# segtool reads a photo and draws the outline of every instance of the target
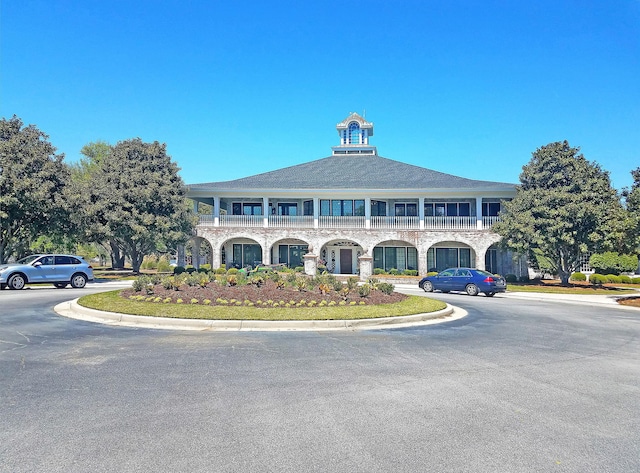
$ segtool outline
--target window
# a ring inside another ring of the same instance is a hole
[[[471,207],[469,202],[450,202],[448,203],[425,203],[425,217],[442,216],[471,216]]]
[[[80,264],[80,261],[76,258],[69,256],[59,255],[61,256],[55,256],[55,264],[58,265],[65,265]]]
[[[289,268],[304,267],[304,256],[308,251],[308,245],[279,245],[278,256],[279,254],[279,262],[287,264]]]
[[[360,216],[364,216],[364,200],[320,200],[320,215],[325,216],[329,215],[336,216],[352,216],[356,215]]]
[[[413,270],[417,270],[418,262],[417,253],[417,249],[413,247],[375,247],[373,251],[373,260],[374,268],[381,268],[387,271],[393,269],[397,269],[402,271],[408,269]]]
[[[482,212],[483,216],[498,216],[500,209],[501,205],[500,202],[483,202],[482,205]]]
[[[387,214],[387,206],[386,208],[387,203],[383,201],[379,201],[373,200],[371,202],[371,215],[374,216],[386,216]]]
[[[361,144],[360,135],[360,128],[358,124],[359,123],[353,122],[349,124],[349,144]]]
[[[248,203],[234,202],[232,205],[232,215],[262,215],[262,203]]]
[[[308,200],[303,202],[303,215],[314,215],[314,209],[313,202],[312,200]]]
[[[278,203],[278,215],[291,216],[296,216],[297,214],[297,204],[295,203]]]
[[[428,271],[442,271],[445,269],[455,267],[475,267],[475,264],[472,264],[471,253],[471,248],[430,248],[427,253],[427,263]]]
[[[237,267],[254,266],[262,262],[262,251],[260,245],[254,244],[233,244],[233,260],[232,264]]]
[[[417,204],[413,203],[395,203],[395,216],[417,216]]]

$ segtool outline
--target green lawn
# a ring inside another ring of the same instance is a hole
[[[79,304],[85,307],[106,311],[136,315],[182,318],[187,319],[250,320],[269,320],[273,321],[296,320],[347,320],[401,316],[433,312],[446,308],[446,303],[420,296],[410,296],[404,301],[394,304],[369,305],[365,306],[346,306],[294,308],[261,308],[242,306],[229,307],[225,306],[207,306],[200,304],[169,304],[134,301],[120,297],[118,290],[84,296],[80,298]]]

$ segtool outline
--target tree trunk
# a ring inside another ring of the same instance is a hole
[[[110,239],[109,243],[111,251],[110,250],[110,255],[112,263],[112,269],[124,269],[124,263],[125,257],[122,253],[120,248],[115,241],[111,240]]]

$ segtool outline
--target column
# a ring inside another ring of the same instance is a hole
[[[266,228],[268,227],[269,207],[269,201],[268,197],[263,197],[263,227]]]
[[[478,231],[483,229],[482,208],[482,198],[483,197],[480,196],[476,197],[476,211],[477,227]]]
[[[197,238],[193,240],[192,251],[192,262],[193,266],[197,269],[199,269],[200,265],[200,257],[201,239]]]
[[[319,222],[320,204],[320,200],[318,197],[314,197],[313,200],[314,221],[314,228],[319,228]]]
[[[214,226],[219,226],[220,220],[220,198],[221,197],[218,196],[214,197],[214,206],[213,210],[214,222]]]
[[[183,269],[186,265],[186,258],[185,245],[181,244],[177,246],[177,265],[183,267]]]
[[[359,276],[361,281],[366,281],[372,276],[373,272],[373,257],[367,254],[363,254],[358,258],[360,266],[360,272]]]
[[[424,204],[425,198],[420,196],[418,205],[419,221],[419,228],[420,230],[424,230],[425,226],[424,219],[425,221]]]
[[[317,271],[317,262],[318,256],[310,253],[308,253],[303,256],[304,260],[304,269],[306,275],[315,276]]]
[[[365,198],[365,229],[370,229],[371,227],[371,198],[366,197],[368,198]]]

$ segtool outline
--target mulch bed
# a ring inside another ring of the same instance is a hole
[[[337,304],[345,300],[343,296],[333,290],[326,294],[321,294],[318,288],[300,291],[290,285],[279,289],[273,281],[268,280],[259,287],[251,284],[239,286],[223,286],[214,282],[209,283],[206,287],[181,285],[178,291],[171,289],[165,289],[162,285],[158,284],[153,287],[153,293],[147,296],[159,297],[163,299],[170,298],[174,304],[179,299],[188,304],[194,298],[201,303],[206,299],[211,301],[211,305],[228,305],[216,301],[221,298],[229,303],[233,300],[242,302],[249,301],[257,307],[262,306],[262,302],[271,301],[278,302],[281,307],[287,304],[293,307],[302,301],[306,304],[313,300],[319,303],[324,300],[328,303],[333,301]],[[359,305],[362,301],[367,305],[387,304],[400,302],[409,296],[395,292],[388,295],[378,290],[372,290],[368,297],[360,297],[357,289],[345,296],[347,304],[353,301]],[[135,292],[131,288],[121,291],[121,297],[147,295],[147,291]]]

